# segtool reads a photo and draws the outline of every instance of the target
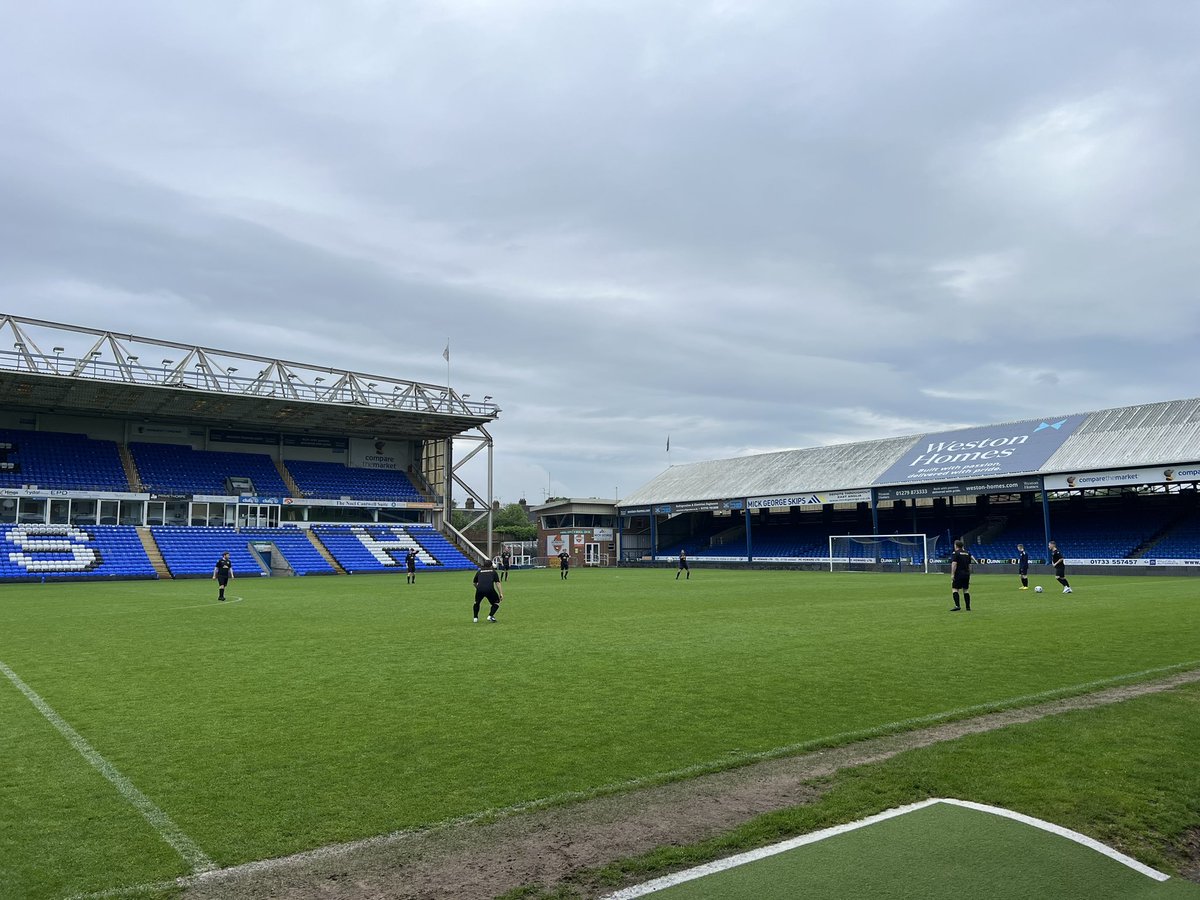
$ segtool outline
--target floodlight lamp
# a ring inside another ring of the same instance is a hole
[[[171,365],[174,361],[170,359],[163,359],[162,361],[162,365],[166,366]]]
[[[64,347],[55,346],[57,347],[53,347],[53,352],[57,353],[61,353],[65,351]]]

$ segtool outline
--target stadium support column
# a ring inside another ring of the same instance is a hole
[[[452,450],[453,442],[451,438],[442,439],[442,470],[444,474],[443,513],[443,522],[447,524],[452,523],[453,497],[453,455]]]
[[[746,535],[746,554],[748,563],[752,562],[753,558],[752,551],[752,538],[751,534],[752,522],[751,512],[749,508],[749,502],[744,511],[744,516]]]
[[[650,521],[651,558],[652,564],[657,559],[657,513],[651,508]]]
[[[1048,499],[1044,477],[1039,478],[1041,490],[1042,505],[1044,532],[1043,548],[1048,549],[1047,546],[1051,538],[1050,515]]]
[[[879,535],[878,498],[878,491],[872,488],[870,501],[871,507],[872,529],[872,534]]]

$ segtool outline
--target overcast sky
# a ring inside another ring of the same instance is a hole
[[[497,398],[495,494],[501,500],[628,494],[672,464],[1196,396],[1200,321],[1200,5],[1182,0],[824,2],[735,0],[542,0],[167,2],[0,2],[0,312],[441,384],[448,338],[454,389]]]

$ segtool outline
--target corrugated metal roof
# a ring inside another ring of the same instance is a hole
[[[673,466],[619,501],[621,506],[629,506],[858,489],[871,486],[910,446],[929,435],[921,434],[879,440],[793,450]],[[1103,410],[1092,412],[1035,474],[1194,462],[1200,461],[1200,398]]]
[[[673,466],[642,487],[620,500],[622,506],[661,502],[683,502],[741,497],[767,496],[794,492],[844,489],[869,485],[902,453],[914,443],[915,436],[879,440],[771,453]]]
[[[1040,472],[1045,473],[1179,463],[1200,461],[1200,398],[1111,409],[1091,413],[1085,421],[1046,462]]]

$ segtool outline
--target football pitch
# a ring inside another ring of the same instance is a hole
[[[674,570],[573,570],[565,582],[556,570],[514,571],[496,624],[472,622],[470,573],[422,573],[411,587],[399,575],[235,580],[221,604],[212,581],[0,585],[0,822],[0,896],[65,897],[123,889],[338,843],[660,783],[777,756],[1200,668],[1200,619],[1194,578],[1071,576],[1075,593],[1063,596],[1051,577],[1033,577],[1047,592],[1018,592],[1016,577],[975,576],[972,613],[951,613],[947,577],[693,569],[691,581],[675,580]]]

